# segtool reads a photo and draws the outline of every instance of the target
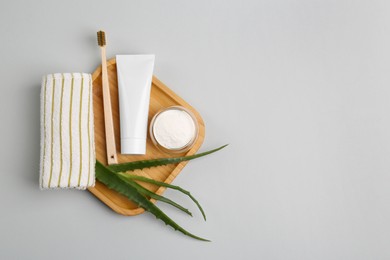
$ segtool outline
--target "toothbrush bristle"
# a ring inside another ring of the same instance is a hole
[[[100,46],[104,46],[106,45],[105,32],[103,31],[98,31],[97,34],[98,45]]]

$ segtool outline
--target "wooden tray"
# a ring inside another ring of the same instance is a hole
[[[180,105],[190,110],[195,116],[199,124],[199,135],[193,148],[186,153],[173,156],[160,151],[153,144],[148,134],[146,151],[147,155],[120,155],[120,138],[119,115],[118,96],[117,77],[116,60],[111,58],[107,63],[113,115],[116,145],[119,163],[141,160],[186,155],[192,155],[198,150],[203,142],[205,133],[205,128],[203,120],[197,111],[160,81],[154,75],[153,78],[151,91],[148,123],[148,127],[152,117],[161,109],[175,105]],[[101,67],[100,65],[92,75],[93,86],[94,124],[96,159],[107,165],[105,138],[101,76]],[[103,184],[97,181],[95,187],[89,188],[89,191],[111,208],[117,213],[130,216],[143,213],[144,209],[140,208],[119,193],[109,189]],[[187,162],[178,163],[180,164],[156,167],[133,172],[135,174],[151,178],[168,183],[171,183],[184,167]],[[156,186],[151,184],[139,183],[152,191],[160,195],[165,191],[165,187]]]

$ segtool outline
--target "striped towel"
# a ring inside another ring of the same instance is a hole
[[[69,188],[84,189],[95,184],[95,157],[94,134],[93,112],[92,95],[92,82],[90,74],[80,73],[57,73],[43,77],[41,91],[41,133],[40,174],[40,189],[57,188]]]

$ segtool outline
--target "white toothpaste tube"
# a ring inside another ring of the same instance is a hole
[[[154,55],[116,55],[117,72],[118,80],[120,123],[121,147],[121,154],[146,154],[147,125],[153,70],[155,57]]]

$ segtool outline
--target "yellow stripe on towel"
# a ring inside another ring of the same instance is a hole
[[[60,171],[59,175],[58,182],[57,186],[60,187],[61,179],[62,175],[63,159],[62,141],[62,116],[63,100],[64,88],[64,84],[65,78],[64,80],[64,76],[62,73],[62,79],[61,92],[60,109],[60,130],[60,167]]]
[[[50,145],[51,143],[51,148],[50,152],[51,156],[50,161],[51,159],[50,168],[50,174],[48,187],[50,188],[51,186],[52,175],[53,169],[53,144],[54,142],[53,137],[54,129],[53,125],[54,117],[54,107],[55,101],[54,103],[55,89],[55,82],[54,75],[53,73],[53,77],[52,94],[52,100],[51,115],[51,119],[50,123],[51,127],[51,140]]]

